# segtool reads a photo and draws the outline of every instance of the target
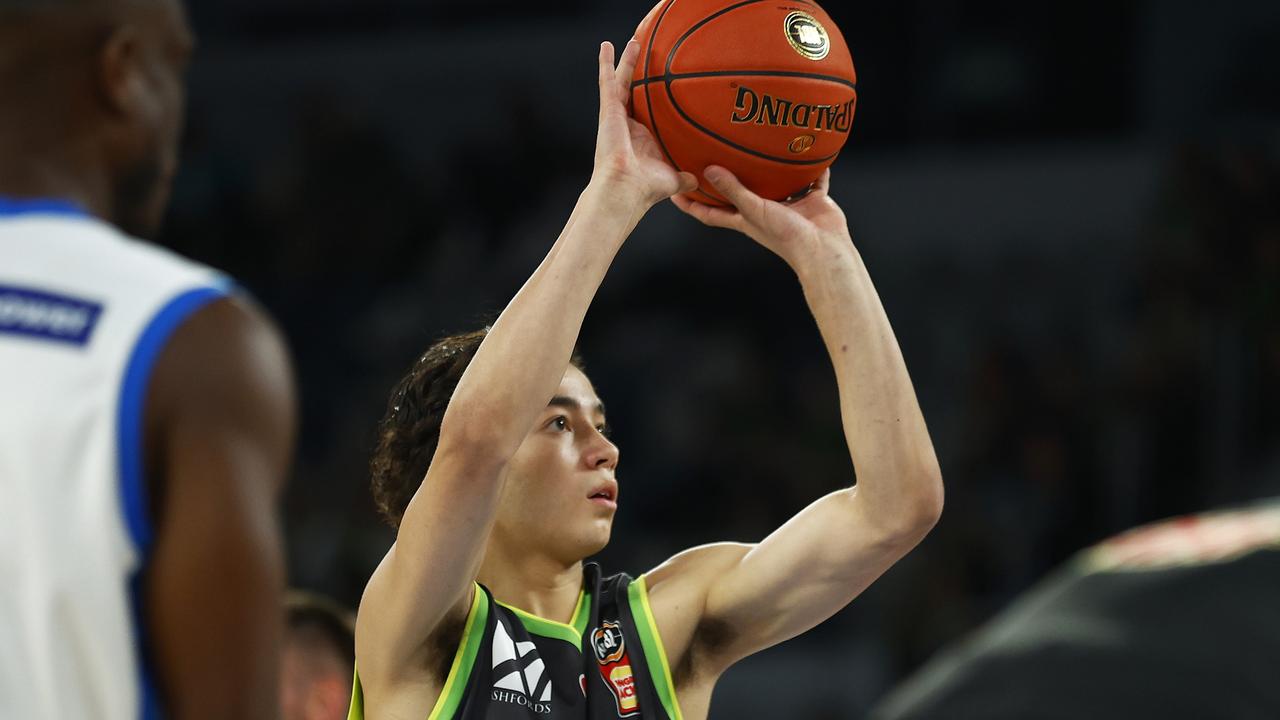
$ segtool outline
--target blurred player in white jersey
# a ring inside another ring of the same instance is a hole
[[[152,235],[166,206],[183,115],[185,63],[194,43],[179,0],[0,0],[0,579],[0,718],[121,720],[137,718],[255,718],[276,716],[283,564],[275,505],[287,468],[295,426],[292,369],[278,332],[219,273],[132,238]]]

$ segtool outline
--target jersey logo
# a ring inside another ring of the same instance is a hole
[[[515,642],[499,617],[495,630],[492,643],[492,676],[498,678],[494,683],[491,695],[491,701],[514,704],[525,707],[538,714],[550,714],[552,710],[551,699],[552,691],[549,674],[544,673],[545,668],[542,658],[537,654],[535,644],[529,641]]]
[[[602,677],[614,696],[619,717],[632,717],[640,713],[634,678],[628,655],[625,646],[625,639],[618,623],[606,621],[592,632],[592,645],[599,664],[599,669]]]
[[[12,286],[0,285],[0,335],[7,334],[83,346],[88,343],[103,308],[101,304],[68,296]]]

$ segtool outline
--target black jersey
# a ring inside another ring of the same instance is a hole
[[[1273,720],[1280,717],[1280,503],[1279,499],[1245,509],[1181,518],[1130,531],[1086,551],[965,642],[942,653],[896,691],[870,717],[879,720],[1037,720],[1058,718],[1196,720]]]
[[[549,720],[623,718],[630,720],[682,720],[663,646],[650,608],[644,577],[634,580],[623,573],[602,578],[598,565],[589,562],[584,568],[584,583],[571,623],[553,622],[495,601],[488,589],[479,583],[446,682],[434,708],[422,709],[423,720]],[[363,720],[363,698],[357,670],[348,720]]]

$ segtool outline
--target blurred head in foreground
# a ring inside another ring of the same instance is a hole
[[[347,716],[354,670],[354,616],[350,611],[325,598],[307,593],[291,592],[286,599],[286,630],[281,659],[281,703],[283,720],[344,720]]]
[[[1082,552],[964,642],[944,651],[892,693],[870,717],[875,720],[1032,720],[1071,717],[1107,719],[1160,718],[1167,720],[1262,720],[1280,716],[1280,547],[1280,497],[1247,507],[1178,518],[1129,531]]]
[[[73,200],[131,235],[142,237],[154,236],[163,215],[175,171],[185,103],[185,69],[195,42],[182,4],[176,0],[0,0],[0,158],[0,194],[21,197],[57,197]]]

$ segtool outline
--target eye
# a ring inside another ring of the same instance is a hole
[[[566,416],[561,415],[555,417],[548,423],[548,427],[558,431],[565,431],[569,429],[568,420]]]
[[[603,423],[596,426],[595,429],[603,436],[607,438],[611,435],[611,427],[608,425]]]

